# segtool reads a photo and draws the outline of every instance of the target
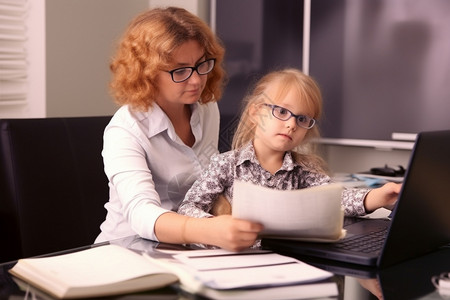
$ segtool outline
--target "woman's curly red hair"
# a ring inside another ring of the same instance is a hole
[[[117,51],[111,62],[110,67],[113,76],[110,85],[113,96],[119,105],[127,104],[136,109],[147,110],[152,104],[158,92],[158,87],[156,83],[156,78],[160,72],[169,69],[173,60],[173,52],[184,43],[190,40],[196,40],[205,50],[205,58],[216,58],[215,68],[208,74],[208,79],[200,100],[203,104],[221,99],[225,78],[225,71],[223,67],[224,49],[221,42],[211,30],[206,23],[196,16],[182,8],[169,7],[167,8],[157,8],[144,12],[133,19],[119,43]]]

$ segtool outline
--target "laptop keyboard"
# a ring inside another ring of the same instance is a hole
[[[384,242],[387,232],[387,228],[379,231],[373,232],[367,235],[358,235],[344,239],[344,240],[335,244],[337,248],[365,253],[380,252]]]

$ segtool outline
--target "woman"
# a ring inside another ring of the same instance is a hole
[[[261,225],[247,221],[233,219],[229,216],[221,216],[214,218],[198,219],[180,215],[175,212],[185,193],[209,162],[210,156],[217,152],[219,125],[219,114],[216,101],[221,97],[225,74],[222,65],[224,50],[217,38],[201,19],[181,8],[170,7],[165,9],[158,8],[142,13],[133,20],[124,35],[111,65],[112,75],[111,89],[117,102],[121,106],[105,129],[103,155],[106,174],[109,180],[110,200],[105,206],[108,212],[106,219],[101,226],[102,231],[96,242],[108,240],[137,234],[144,238],[171,243],[197,243],[214,245],[230,250],[239,250],[251,246],[262,229]]]

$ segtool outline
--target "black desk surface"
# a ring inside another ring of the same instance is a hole
[[[337,282],[339,293],[336,299],[356,300],[377,299],[376,295],[382,295],[383,299],[449,299],[449,295],[445,297],[439,294],[431,282],[431,278],[444,272],[450,272],[450,246],[446,246],[432,253],[382,270],[360,267],[353,265],[300,257],[296,257],[303,261],[335,273],[333,280]],[[8,271],[15,263],[16,261],[0,264],[0,299],[44,299],[34,294],[22,291],[12,279]],[[199,299],[193,295],[180,294],[177,289],[168,288],[132,295],[125,295],[101,299]],[[178,246],[153,242],[136,237],[130,237],[110,242],[135,250],[154,252],[154,249],[172,249],[176,250]],[[87,247],[65,251],[56,254],[75,251],[91,247]]]

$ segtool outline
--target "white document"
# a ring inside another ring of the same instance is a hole
[[[187,292],[194,294],[207,296],[213,299],[298,299],[318,297],[338,296],[337,284],[328,279],[334,275],[332,273],[304,263],[293,258],[277,254],[266,250],[250,249],[239,252],[232,252],[220,249],[202,250],[189,251],[178,254],[174,254],[172,258],[153,258],[145,254],[149,259],[176,274],[180,280],[180,287]]]
[[[278,190],[260,186],[251,183],[239,181],[235,181],[232,208],[232,213],[233,217],[258,222],[264,224],[264,229],[260,236],[276,238],[284,238],[304,240],[329,242],[336,241],[344,237],[343,222],[344,214],[341,204],[341,200],[343,187],[339,184],[331,184],[296,190]]]
[[[207,250],[191,251],[181,254],[177,254],[173,256],[172,264],[182,268],[203,285],[215,289],[226,289],[249,288],[290,285],[313,282],[325,279],[330,277],[334,274],[304,263],[293,258],[268,251],[262,250],[250,250],[239,252],[232,252],[220,249],[215,250]],[[186,276],[179,276],[182,282]]]
[[[209,271],[225,269],[242,268],[266,265],[278,265],[292,262],[295,259],[285,256],[279,255],[270,251],[260,250],[251,250],[251,249],[239,252],[232,252],[221,249],[215,249],[213,250],[198,250],[174,255],[174,258],[199,271]]]

